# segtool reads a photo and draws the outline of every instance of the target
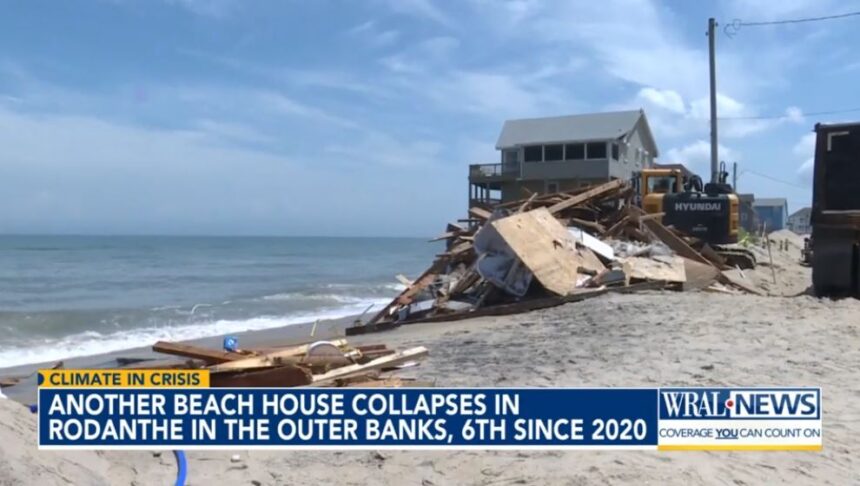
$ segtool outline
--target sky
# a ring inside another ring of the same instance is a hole
[[[739,163],[738,190],[762,197],[786,197],[791,212],[809,204],[814,123],[860,119],[860,112],[820,115],[809,113],[860,108],[860,17],[789,25],[743,26],[738,23],[822,16],[860,10],[860,1],[818,0],[743,1],[561,0],[312,0],[101,0],[69,2],[5,0],[0,7],[0,233],[390,236],[432,236],[466,213],[468,164],[498,161],[494,146],[504,119],[644,108],[661,152],[658,162],[684,163],[707,179],[709,159],[707,18],[713,16],[721,24],[716,41],[720,155],[728,164]]]

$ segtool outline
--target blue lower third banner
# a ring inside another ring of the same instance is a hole
[[[338,449],[529,449],[606,449],[821,450],[821,405],[819,388],[742,389],[712,388],[658,389],[520,389],[498,388],[455,389],[249,388],[76,388],[48,387],[39,389],[39,446],[44,449],[86,448],[195,449],[227,448]]]

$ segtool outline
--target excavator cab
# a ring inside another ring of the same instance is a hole
[[[641,173],[641,177],[640,186],[642,206],[646,213],[658,213],[663,212],[663,205],[665,194],[676,194],[684,191],[684,180],[683,173],[678,169],[644,169]]]
[[[702,242],[707,244],[723,255],[729,264],[749,268],[755,265],[755,258],[749,251],[728,247],[738,242],[740,207],[738,197],[725,182],[725,176],[721,174],[718,182],[703,185],[701,179],[697,176],[686,177],[680,168],[649,168],[642,171],[637,181],[641,205],[645,212],[651,214],[663,213],[661,220],[664,225],[670,226],[687,235],[695,237]]]

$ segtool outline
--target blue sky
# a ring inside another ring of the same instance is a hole
[[[115,0],[67,2],[3,1],[0,34],[0,233],[363,235],[433,235],[466,212],[467,164],[496,161],[494,144],[504,119],[644,107],[665,162],[683,162],[704,175],[708,172],[708,87],[706,21],[712,15],[722,24],[825,15],[860,9],[860,1],[812,0],[691,2],[632,0],[573,1],[409,0],[238,1],[234,0]],[[860,112],[812,117],[804,113],[860,107],[860,27],[860,16],[836,21],[768,27],[742,27],[732,38],[720,31],[717,49],[721,117],[783,116],[764,120],[723,120],[720,125],[721,159],[740,164],[739,190],[763,197],[786,196],[791,211],[808,204],[813,123],[860,119]]]

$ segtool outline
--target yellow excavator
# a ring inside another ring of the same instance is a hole
[[[687,177],[680,168],[645,168],[635,180],[644,212],[654,214],[663,212],[662,223],[698,240],[702,246],[706,244],[712,248],[725,260],[728,265],[743,268],[753,268],[756,263],[754,254],[737,244],[740,224],[740,208],[739,199],[730,185],[726,183],[727,174],[724,164],[721,164],[718,182],[703,185],[701,178],[695,175]]]

